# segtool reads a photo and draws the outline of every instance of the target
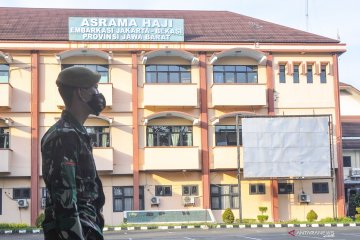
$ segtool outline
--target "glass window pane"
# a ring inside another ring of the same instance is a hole
[[[156,65],[147,65],[146,67],[146,71],[156,71]]]
[[[170,77],[169,82],[172,83],[178,83],[180,82],[180,78],[179,73],[170,73]]]
[[[221,196],[221,209],[231,208],[231,202],[230,202],[232,197],[228,195],[224,195],[226,196]]]
[[[221,193],[222,195],[226,194],[230,194],[230,186],[221,186]]]
[[[250,72],[249,74],[248,72],[248,83],[257,83],[258,79],[257,78],[257,73]]]
[[[168,73],[166,72],[159,72],[158,75],[158,83],[167,83],[168,81]]]
[[[100,72],[101,77],[99,83],[108,83],[108,72]]]
[[[235,73],[233,72],[225,72],[225,82],[228,83],[234,83],[235,81]]]
[[[238,192],[238,186],[231,186],[231,192],[234,194],[238,194],[239,190]]]
[[[184,83],[191,83],[191,73],[189,72],[182,72],[181,75],[181,82]]]
[[[246,66],[247,73],[248,72],[257,72],[257,66]]]
[[[133,196],[133,187],[125,187],[124,190],[124,196]]]
[[[8,75],[2,75],[0,71],[0,83],[8,83],[9,82],[9,78]]]
[[[214,209],[220,209],[220,201],[219,197],[211,197],[211,208]]]
[[[212,195],[216,195],[219,194],[219,187],[217,186],[212,185],[211,188],[211,193]]]
[[[191,194],[194,195],[198,195],[198,186],[192,186],[191,189]]]
[[[221,72],[214,72],[214,83],[224,83],[224,74]]]
[[[250,193],[252,194],[256,194],[257,191],[256,186],[255,184],[251,184],[250,187]]]
[[[225,66],[225,71],[228,72],[229,71],[234,72],[235,70],[235,66]]]
[[[171,187],[165,187],[165,195],[169,196],[169,195],[173,194],[171,192]]]
[[[185,71],[190,72],[191,70],[191,66],[189,65],[181,65],[183,66],[179,66],[180,70],[181,71]]]
[[[183,186],[183,195],[190,195],[190,190],[189,186]]]
[[[115,198],[114,201],[114,211],[123,211],[123,199],[119,198]]]
[[[114,187],[113,190],[113,195],[116,196],[122,196],[122,188],[120,187]]]
[[[237,196],[233,196],[232,199],[232,208],[239,208],[239,197]]]
[[[239,73],[239,71],[236,75],[236,79],[237,83],[247,83],[247,80],[246,73]]]
[[[213,71],[224,71],[224,66],[213,66]]]
[[[169,71],[179,71],[179,66],[174,65],[170,65],[169,67]]]
[[[0,64],[0,71],[9,71],[9,65],[5,64]]]
[[[156,83],[156,72],[147,72],[146,75],[146,82],[149,83]]]
[[[239,72],[246,72],[246,66],[240,65],[241,66],[236,66],[236,71]]]
[[[169,70],[169,66],[165,65],[157,65],[157,71],[168,71]]]
[[[265,193],[265,185],[261,184],[259,184],[258,187],[258,192],[261,193]]]
[[[133,198],[126,198],[124,199],[125,203],[124,201],[125,205],[124,208],[125,212],[127,210],[133,210]]]

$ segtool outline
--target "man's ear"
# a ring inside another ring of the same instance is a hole
[[[77,88],[76,92],[80,99],[81,100],[86,103],[87,102],[89,101],[87,95],[88,95],[84,90],[83,92],[81,88]]]

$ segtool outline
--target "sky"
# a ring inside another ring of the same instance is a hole
[[[147,9],[170,10],[207,10],[230,11],[278,24],[290,27],[335,39],[339,38],[341,42],[347,44],[347,52],[343,54],[339,57],[339,78],[341,82],[348,83],[359,89],[360,89],[360,78],[355,70],[360,62],[359,58],[356,56],[360,54],[360,0],[132,0],[128,1],[122,0],[63,0],[59,1],[43,0],[0,0],[0,7],[18,7],[41,8],[69,8],[104,9]]]

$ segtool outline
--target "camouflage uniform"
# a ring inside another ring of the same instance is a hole
[[[75,240],[92,239],[103,240],[102,231],[104,224],[104,220],[100,211],[104,205],[105,199],[101,181],[98,176],[92,153],[92,149],[89,137],[84,127],[68,112],[64,109],[60,120],[53,126],[49,129],[42,139],[41,144],[42,157],[43,161],[42,166],[43,177],[48,190],[48,194],[46,199],[45,218],[43,224],[45,239],[68,239]]]

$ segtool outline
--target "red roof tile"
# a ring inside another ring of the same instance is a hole
[[[179,18],[184,19],[185,25],[185,42],[245,42],[290,43],[337,43],[340,41],[283,26],[227,11],[199,11],[177,10],[108,10],[100,9],[96,10],[88,9],[56,9],[34,8],[0,8],[0,40],[17,40],[34,41],[38,40],[63,41],[68,41],[68,17],[120,17],[159,18]]]

